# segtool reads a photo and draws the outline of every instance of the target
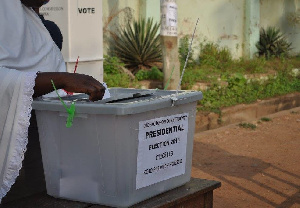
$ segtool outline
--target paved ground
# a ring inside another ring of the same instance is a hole
[[[193,177],[222,181],[222,187],[214,191],[214,208],[230,208],[235,207],[244,208],[249,207],[260,208],[276,207],[293,208],[300,207],[300,119],[300,108],[293,109],[266,116],[272,119],[271,121],[258,123],[255,130],[240,127],[236,124],[201,133],[195,135],[192,176]]]

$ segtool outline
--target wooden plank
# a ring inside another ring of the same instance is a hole
[[[213,190],[220,187],[222,183],[215,181],[199,179],[192,178],[190,182],[182,186],[166,192],[147,200],[133,206],[130,208],[195,208],[193,207],[202,208],[212,208],[213,202]],[[97,205],[72,201],[67,200],[59,199],[49,196],[45,193],[41,193],[24,199],[1,205],[0,204],[0,208],[108,208],[107,206]]]
[[[90,204],[60,199],[55,198],[50,196],[45,193],[41,193],[33,196],[27,197],[26,198],[0,205],[0,208],[87,208]]]
[[[213,190],[220,187],[222,183],[215,181],[200,179],[192,178],[190,182],[182,186],[161,194],[157,196],[142,202],[131,207],[132,208],[177,208],[187,207],[185,208],[204,207],[212,207],[213,201],[212,203],[213,197]],[[89,208],[104,208],[107,206],[95,205]],[[198,202],[200,206],[195,206]]]

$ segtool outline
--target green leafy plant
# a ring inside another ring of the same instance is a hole
[[[156,67],[152,67],[151,70],[139,70],[135,75],[136,79],[140,81],[143,80],[163,80],[163,73]]]
[[[267,81],[263,82],[256,80],[250,80],[246,79],[243,75],[238,73],[227,77],[226,80],[229,84],[226,86],[222,86],[216,82],[211,85],[209,89],[203,92],[203,99],[199,103],[201,109],[210,111],[211,109],[215,109],[234,105],[244,103],[249,103],[254,102],[259,99],[263,99],[285,94],[293,92],[300,91],[300,81],[297,77],[293,77],[283,71],[278,73],[274,76],[270,76]]]
[[[113,57],[105,56],[105,58],[103,64],[104,72],[104,76],[103,78],[106,83],[107,83],[108,87],[130,87],[132,84],[132,79],[126,74],[120,70],[120,67],[124,66],[124,62],[123,64],[117,57]]]
[[[190,68],[188,67],[185,72],[183,77],[181,89],[186,90],[191,89],[196,82],[199,81],[203,80],[203,82],[211,82],[215,81],[216,78],[213,76],[209,76],[209,74],[205,69],[195,68]]]
[[[103,64],[104,72],[108,74],[118,74],[120,71],[120,66],[124,66],[124,63],[122,62],[121,61],[118,57],[112,56],[113,57],[108,56],[104,56],[104,60]]]
[[[209,42],[210,43],[200,44],[200,51],[199,60],[201,65],[203,65],[210,66],[214,68],[221,69],[226,68],[226,65],[230,64],[232,61],[232,56],[228,48],[224,47],[222,48],[217,44]]]
[[[113,39],[112,48],[112,52],[134,73],[141,69],[148,69],[154,66],[161,64],[162,60],[162,54],[159,35],[158,36],[158,31],[160,27],[160,24],[154,23],[152,17],[146,20],[144,19],[140,19],[137,21],[133,21],[133,23],[128,22],[124,29],[119,32],[116,38]]]
[[[272,119],[267,117],[263,117],[259,120],[267,122],[272,121]]]
[[[256,125],[255,124],[247,123],[240,123],[239,126],[243,128],[249,128],[253,130],[256,129]]]
[[[181,65],[182,66],[183,66],[185,62],[189,51],[190,43],[188,35],[185,36],[179,40],[179,49],[178,47],[179,54],[179,58]],[[190,54],[188,59],[189,67],[192,63],[193,66],[194,61],[193,59],[194,51],[195,50],[191,49]]]
[[[241,58],[238,60],[233,62],[233,63],[228,67],[232,69],[228,71],[243,72],[252,74],[257,73],[264,73],[267,71],[266,66],[266,59],[263,57],[256,57],[258,58],[248,59]]]
[[[293,48],[291,48],[292,43],[288,42],[286,38],[280,31],[280,29],[273,27],[268,27],[267,29],[261,28],[260,33],[260,39],[256,46],[258,50],[258,54],[259,56],[263,56],[268,59],[272,57],[275,57],[288,56],[289,51]]]

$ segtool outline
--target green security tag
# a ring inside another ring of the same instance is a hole
[[[68,109],[66,108],[68,115],[67,121],[66,123],[66,127],[68,128],[72,127],[73,123],[73,121],[75,114],[75,102],[72,102],[70,108]]]
[[[54,83],[52,79],[51,78],[51,82],[55,91],[61,102],[66,110],[68,114],[67,122],[66,123],[66,127],[68,128],[72,127],[73,123],[73,121],[75,114],[75,102],[72,102],[70,108],[67,107],[67,106],[61,98],[58,93]]]

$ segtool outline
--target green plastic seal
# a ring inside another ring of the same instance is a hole
[[[73,121],[75,114],[75,103],[74,101],[72,102],[70,107],[68,108],[67,106],[58,93],[58,92],[52,79],[51,78],[51,82],[56,93],[61,102],[66,110],[68,114],[67,120],[66,123],[66,127],[68,128],[72,127],[73,123]]]

